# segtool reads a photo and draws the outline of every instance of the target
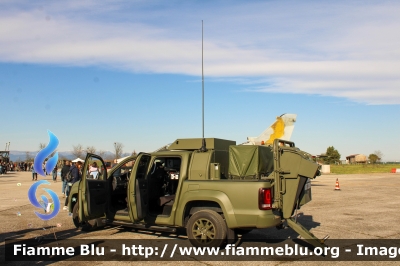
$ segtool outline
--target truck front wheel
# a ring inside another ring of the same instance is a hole
[[[195,213],[189,218],[186,229],[187,229],[187,235],[192,245],[196,247],[221,247],[224,243],[226,239],[227,230],[225,222],[221,216],[217,212],[209,210],[203,210]]]
[[[72,217],[73,222],[76,228],[78,228],[82,225],[81,224],[79,220],[79,216],[78,211],[79,211],[79,207],[78,203],[76,203],[73,208]]]
[[[90,220],[82,223],[79,219],[79,203],[76,203],[74,206],[72,216],[73,222],[76,227],[77,228],[82,227],[82,231],[89,231],[93,230],[97,228],[97,219]]]

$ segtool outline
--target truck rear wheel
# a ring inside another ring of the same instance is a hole
[[[221,247],[224,243],[226,239],[227,230],[225,222],[221,216],[217,212],[209,210],[204,210],[194,213],[189,219],[187,225],[187,235],[192,245],[196,247]]]
[[[237,244],[239,241],[238,235],[234,229],[227,228],[227,231],[226,244]]]

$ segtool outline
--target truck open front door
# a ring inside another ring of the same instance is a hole
[[[79,220],[84,222],[92,219],[99,218],[104,216],[106,211],[108,197],[107,172],[104,161],[103,162],[102,158],[96,155],[88,153],[84,164],[82,168],[82,178],[79,185],[79,195],[78,199],[79,203],[79,213]],[[89,167],[95,165],[99,171],[89,172]]]

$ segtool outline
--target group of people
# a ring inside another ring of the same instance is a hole
[[[62,194],[65,199],[64,210],[68,209],[67,204],[68,206],[68,199],[71,187],[76,182],[80,181],[82,177],[82,167],[83,165],[81,161],[73,163],[71,161],[65,160],[60,172],[62,184]],[[88,178],[97,179],[101,172],[95,161],[87,168]],[[31,170],[32,174],[32,181],[37,181],[37,173],[34,167],[32,162],[31,164],[25,163],[21,163],[17,166],[26,171]],[[52,171],[52,177],[54,182],[57,182],[58,171],[59,167],[57,164]],[[0,173],[3,173],[3,169],[7,169],[6,167],[9,167],[7,162],[7,165],[3,162],[0,161]],[[43,163],[43,170],[47,175],[45,168],[45,163]],[[68,175],[72,177],[71,181],[66,179]],[[10,162],[11,165],[15,165],[14,164]],[[14,168],[7,168],[12,169]]]
[[[82,162],[78,161],[77,163],[71,165],[71,161],[66,161],[61,170],[61,179],[63,183],[62,186],[62,193],[64,198],[65,196],[65,203],[63,209],[64,210],[68,210],[68,201],[70,190],[73,184],[81,179],[82,175]],[[72,178],[73,179],[69,181],[68,182],[67,177],[70,172],[70,174]]]
[[[0,161],[0,174],[2,175],[8,173],[6,172],[19,171],[31,171],[32,173],[32,181],[37,180],[37,172],[35,171],[33,163],[23,162],[16,163],[14,162],[10,162]],[[57,176],[58,166],[56,165],[52,171],[53,179],[54,182],[58,181],[57,180]],[[45,162],[43,165],[43,171],[47,174],[45,167]]]
[[[18,162],[20,163],[9,161],[11,162],[1,161],[0,162],[0,174],[6,174],[7,172],[20,171],[28,171],[33,168],[33,163],[25,162]]]
[[[7,172],[20,171],[33,171],[31,172],[36,174],[36,173],[33,166],[33,162],[15,162],[9,161],[11,162],[1,161],[0,159],[0,174],[6,174]],[[53,181],[57,181],[57,177],[58,165],[56,165],[54,169],[52,171]],[[44,162],[42,166],[42,168],[46,175],[51,175],[46,170],[45,166],[46,162]]]
[[[52,172],[52,176],[53,182],[57,182],[58,168],[57,164],[53,169]],[[31,164],[30,167],[30,169],[32,173],[32,181],[36,181],[37,179],[37,173],[35,169],[33,164]],[[47,176],[48,174],[45,168],[45,163],[43,163],[42,167],[43,171]]]
[[[4,162],[0,161],[0,173],[1,175],[6,174],[9,167],[9,163]]]
[[[32,163],[24,162],[18,162],[20,163],[12,162],[7,162],[3,160],[2,162],[0,159],[0,174],[6,174],[7,172],[18,171],[29,171],[30,167],[31,167]]]
[[[64,198],[65,196],[65,203],[63,209],[64,210],[68,210],[68,202],[70,191],[71,188],[74,183],[80,181],[82,177],[82,162],[78,161],[77,163],[71,165],[70,161],[66,161],[61,170],[61,179],[63,183],[62,186],[62,193]],[[100,173],[100,170],[96,162],[93,162],[89,167],[89,169],[87,169],[88,177],[90,178],[97,179]],[[70,174],[72,178],[72,180],[68,181],[66,177]]]
[[[78,161],[77,163],[72,163],[69,161],[65,161],[63,166],[62,167],[61,171],[62,191],[63,197],[66,198],[65,201],[64,210],[67,210],[68,200],[70,189],[74,183],[79,181],[81,179],[82,173],[82,162]],[[53,177],[53,181],[57,183],[58,168],[57,164],[52,171]],[[32,174],[32,181],[38,180],[37,179],[37,173],[33,166],[33,164],[31,168]],[[67,178],[69,172],[72,179],[68,181]]]

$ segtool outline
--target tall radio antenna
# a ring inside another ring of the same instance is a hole
[[[203,152],[207,151],[206,147],[206,143],[204,135],[204,71],[203,54],[203,19],[202,21],[202,146],[200,149],[201,152]]]

